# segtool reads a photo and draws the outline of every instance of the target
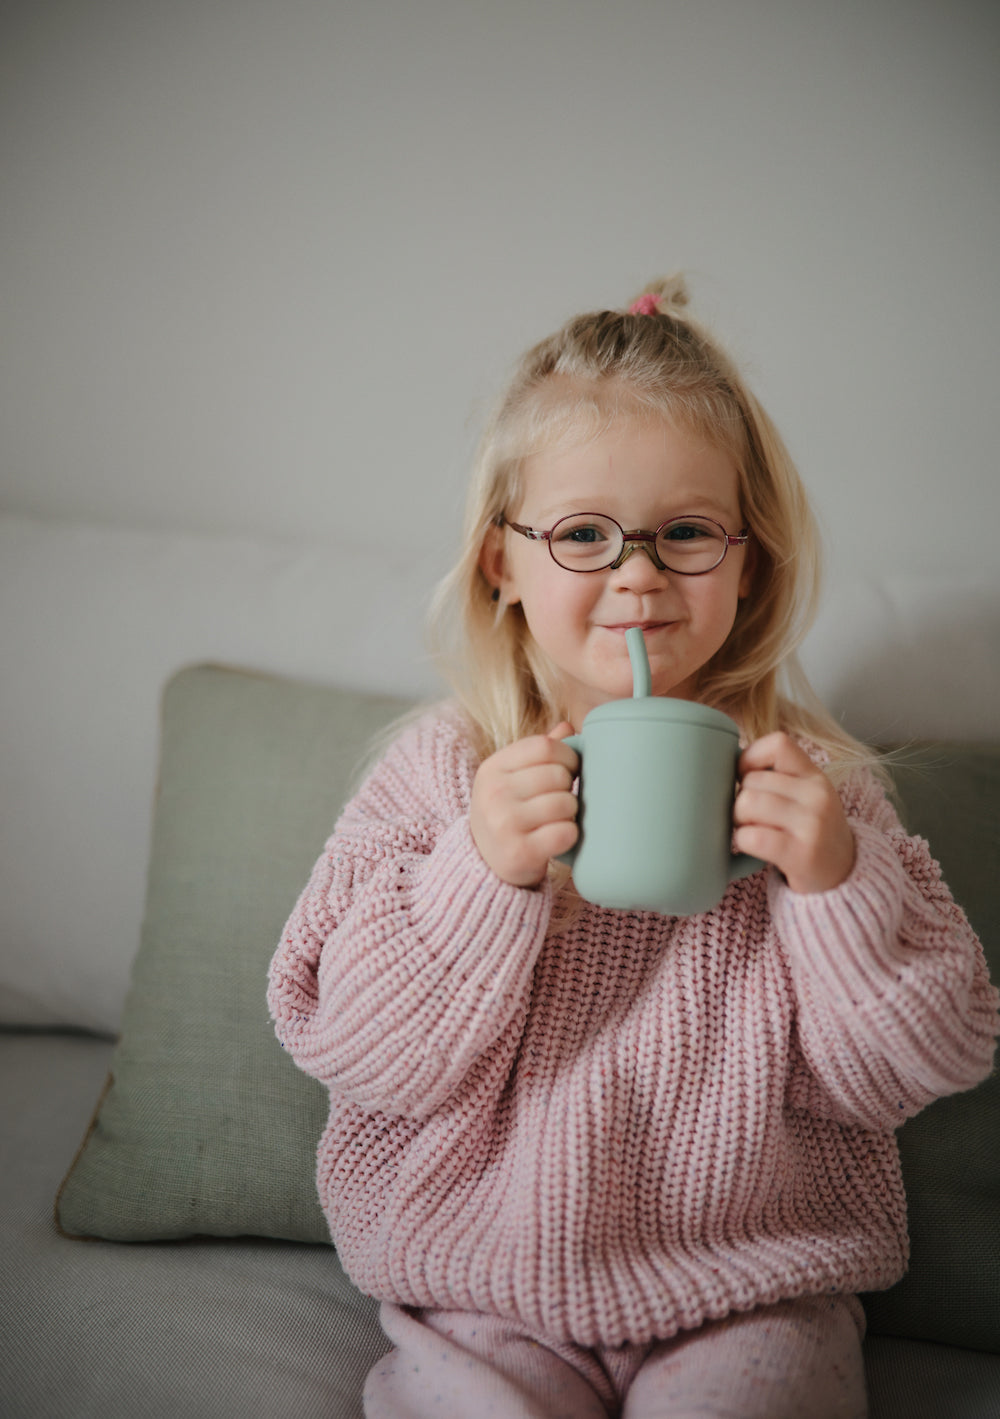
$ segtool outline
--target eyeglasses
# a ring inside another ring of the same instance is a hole
[[[501,515],[497,522],[531,540],[547,542],[552,559],[565,570],[584,573],[619,568],[633,552],[640,548],[647,553],[656,568],[684,575],[701,575],[713,570],[723,561],[730,546],[743,546],[749,541],[749,529],[745,528],[738,534],[730,534],[713,519],[697,516],[679,516],[665,521],[654,531],[634,530],[626,531],[612,518],[604,514],[582,513],[561,518],[550,531],[541,531],[513,522]]]

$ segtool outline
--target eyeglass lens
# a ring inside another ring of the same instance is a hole
[[[569,570],[584,571],[602,569],[617,560],[627,538],[621,527],[611,518],[597,514],[582,514],[567,517],[559,521],[552,530],[549,541],[552,556],[559,565]],[[685,517],[672,520],[661,527],[656,538],[656,551],[665,567],[678,573],[697,574],[712,570],[723,558],[727,549],[726,531],[712,520],[696,517]]]

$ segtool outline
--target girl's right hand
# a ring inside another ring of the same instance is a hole
[[[509,744],[482,762],[473,783],[470,813],[471,834],[483,859],[501,879],[515,886],[536,886],[544,880],[550,859],[570,849],[577,840],[577,800],[571,789],[580,762],[575,751],[561,741],[574,731],[569,723],[563,721],[546,735],[531,736]]]

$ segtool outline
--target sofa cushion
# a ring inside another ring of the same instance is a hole
[[[892,1289],[865,1298],[871,1333],[932,1340],[1000,1353],[1000,1075],[996,1072],[976,1089],[936,1101],[900,1129],[899,1142],[907,1194],[912,1260],[907,1276]],[[903,819],[909,831],[925,837],[942,866],[944,877],[981,937],[993,980],[1000,981],[1000,886],[996,875],[1000,854],[1000,751],[996,747],[940,744],[906,749],[895,756],[893,767]]]
[[[285,919],[333,822],[370,733],[404,708],[403,702],[203,666],[177,675],[164,696],[161,770],[145,928],[108,1089],[84,1147],[61,1192],[58,1215],[66,1232],[125,1240],[248,1233],[302,1240],[328,1239],[314,1191],[314,1154],[326,1113],[323,1089],[292,1066],[276,1043],[263,999],[267,966]],[[909,1276],[893,1290],[866,1298],[871,1332],[1000,1350],[1000,1080],[994,1077],[974,1091],[935,1103],[900,1131],[914,1245]],[[994,977],[1000,979],[1000,926],[993,872],[1000,850],[1000,751],[939,745],[898,755],[895,770],[908,827],[927,836],[985,943]]]
[[[286,1059],[276,1040],[265,1002],[267,968],[284,923],[344,800],[371,735],[405,709],[406,702],[211,667],[185,669],[170,681],[163,698],[161,764],[144,926],[110,1078],[83,1148],[61,1191],[57,1213],[64,1232],[122,1240],[249,1234],[308,1241],[329,1240],[314,1188],[315,1149],[325,1118],[325,1091]]]

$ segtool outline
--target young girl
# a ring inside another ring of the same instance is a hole
[[[682,283],[656,283],[626,311],[582,315],[526,355],[485,435],[468,513],[465,556],[441,590],[437,621],[450,630],[454,701],[409,723],[345,810],[293,914],[272,965],[269,999],[280,1038],[301,1067],[330,1087],[330,1119],[317,1157],[320,1194],[343,1265],[361,1289],[382,1301],[382,1325],[395,1348],[370,1372],[365,1401],[368,1416],[749,1416],[857,1419],[865,1413],[860,1292],[892,1285],[907,1265],[905,1207],[894,1129],[936,1096],[972,1087],[990,1069],[998,1008],[978,943],[922,841],[905,836],[866,754],[811,700],[778,693],[814,604],[816,537],[801,484],[772,425],[727,358],[686,313]],[[592,707],[632,693],[625,629],[642,626],[656,695],[695,699],[728,711],[744,731],[733,843],[771,866],[731,886],[715,911],[687,918],[600,908],[580,899],[555,859],[576,841],[575,754],[563,741]]]

